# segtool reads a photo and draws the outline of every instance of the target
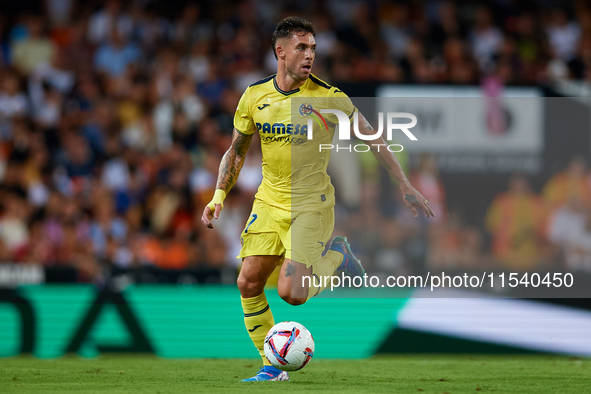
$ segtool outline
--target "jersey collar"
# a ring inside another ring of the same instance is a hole
[[[298,92],[300,91],[300,88],[297,88],[293,90],[289,91],[285,91],[279,88],[279,87],[276,82],[276,76],[274,76],[273,79],[273,84],[276,90],[283,95],[287,96]]]

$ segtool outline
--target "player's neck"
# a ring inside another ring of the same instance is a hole
[[[288,92],[297,89],[302,86],[305,82],[305,80],[296,80],[289,75],[285,68],[279,67],[277,73],[276,78],[275,76],[277,86],[282,90]]]

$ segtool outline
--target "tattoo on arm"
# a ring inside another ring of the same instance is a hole
[[[404,199],[408,202],[413,205],[420,205],[420,203],[416,196],[412,194],[405,194],[405,195]]]
[[[252,140],[252,135],[248,136],[234,130],[232,144],[221,160],[217,182],[216,189],[223,189],[227,194],[237,181],[240,171],[244,163],[245,157]]]
[[[294,273],[295,275],[296,270],[295,266],[290,263],[288,263],[286,269],[285,273],[285,277],[291,277]]]

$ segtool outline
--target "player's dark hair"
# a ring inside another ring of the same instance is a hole
[[[283,38],[291,38],[293,34],[304,34],[311,33],[315,38],[315,31],[314,27],[311,22],[299,17],[292,16],[284,18],[276,27],[273,33],[272,38],[272,46],[274,54],[277,60],[276,43],[278,39]]]

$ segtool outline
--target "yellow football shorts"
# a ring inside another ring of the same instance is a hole
[[[334,208],[327,209],[320,212],[293,212],[270,206],[259,199],[255,199],[251,214],[241,235],[242,249],[238,258],[259,255],[278,255],[303,264],[309,267],[319,261],[326,245],[329,241],[334,229]]]

